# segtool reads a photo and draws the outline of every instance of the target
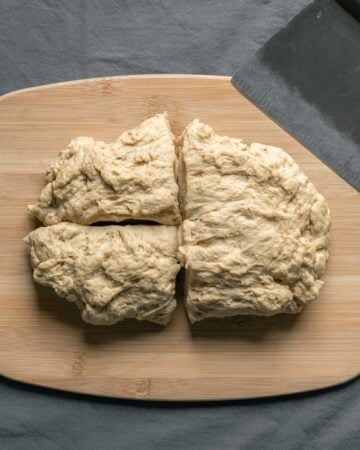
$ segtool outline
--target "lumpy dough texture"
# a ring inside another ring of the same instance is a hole
[[[181,220],[178,203],[177,162],[173,137],[166,114],[158,114],[132,130],[123,133],[116,142],[109,144],[86,137],[75,138],[70,144],[48,168],[46,176],[46,184],[37,203],[29,206],[30,211],[46,226],[66,221],[82,224],[89,224],[101,221],[113,221],[120,222],[128,219],[149,220],[168,225],[178,224]]]
[[[159,225],[149,226],[144,225],[91,227],[69,223],[63,223],[55,225],[36,229],[25,238],[30,252],[34,279],[39,284],[52,287],[58,295],[76,304],[82,312],[83,320],[90,323],[110,325],[127,318],[132,318],[166,324],[176,306],[175,295],[175,279],[180,267],[177,258],[177,227]]]
[[[328,257],[330,218],[329,210],[325,201],[291,157],[281,149],[256,143],[247,146],[238,139],[216,135],[210,127],[195,119],[185,130],[181,139],[182,188],[184,216],[181,252],[186,266],[187,309],[190,320],[194,322],[209,317],[220,317],[244,314],[269,316],[279,313],[297,313],[308,303],[317,297],[323,282],[319,279],[325,270]]]

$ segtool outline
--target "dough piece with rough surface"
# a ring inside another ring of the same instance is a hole
[[[168,225],[178,224],[181,220],[178,202],[177,169],[177,160],[173,137],[166,114],[157,114],[132,130],[123,133],[116,142],[109,144],[86,137],[80,137],[72,140],[69,145],[48,168],[46,176],[46,185],[41,192],[39,202],[29,206],[30,211],[46,226],[66,221],[81,224],[90,224],[102,221],[149,220]]]
[[[180,250],[186,266],[187,309],[190,320],[194,322],[209,317],[222,317],[243,314],[269,316],[279,313],[296,313],[301,311],[304,305],[316,298],[323,283],[320,279],[325,270],[329,252],[330,213],[325,201],[295,162],[286,152],[278,148],[260,144],[245,145],[238,139],[216,135],[210,127],[195,119],[184,131],[181,141],[182,148],[180,159],[184,216],[182,243]]]
[[[177,227],[157,225],[108,226],[92,227],[68,223],[61,224],[36,229],[25,238],[30,253],[34,280],[39,284],[52,287],[58,295],[77,305],[82,312],[82,317],[84,321],[94,324],[110,325],[127,318],[134,318],[138,320],[146,320],[161,324],[167,324],[176,305],[175,294],[175,279],[180,267],[177,258]]]

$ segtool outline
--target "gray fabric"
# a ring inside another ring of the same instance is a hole
[[[2,93],[29,86],[79,78],[136,73],[207,73],[232,75],[241,61],[252,54],[309,2],[304,0],[243,0],[142,1],[28,0],[0,0],[0,88]],[[97,399],[85,396],[74,396],[10,382],[0,378],[0,446],[1,450],[62,449],[206,449],[356,449],[360,441],[360,380],[327,391],[279,398],[226,403],[178,404],[166,404]]]
[[[266,399],[228,402],[191,404],[125,401],[94,398],[35,388],[0,379],[0,437],[2,450],[85,449],[157,450],[194,449],[219,450],[252,449],[256,450],[267,449],[356,450],[360,441],[359,413],[360,409],[360,379],[341,386],[313,393]]]
[[[113,0],[0,0],[0,46],[1,56],[0,85],[1,93],[29,86],[68,80],[110,75],[153,73],[199,73],[232,75],[239,59],[251,54],[294,16],[310,0],[245,0],[129,0],[125,1]]]

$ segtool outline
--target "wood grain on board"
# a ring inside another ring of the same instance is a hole
[[[178,400],[214,399],[252,397],[301,391],[326,386],[344,381],[358,374],[360,365],[360,197],[358,193],[235,90],[228,77],[164,75],[114,77],[63,83],[20,91],[3,96],[0,101],[0,309],[0,373],[18,380],[74,391],[132,398]],[[181,301],[169,326],[165,328],[152,324],[129,321],[110,327],[97,327],[83,323],[75,306],[58,297],[49,289],[37,286],[32,282],[30,265],[22,238],[37,225],[27,212],[27,205],[37,199],[44,182],[44,173],[48,164],[73,137],[87,135],[106,141],[113,141],[122,131],[135,126],[148,117],[167,110],[173,130],[178,135],[188,122],[197,117],[214,127],[217,133],[240,137],[247,143],[255,141],[281,147],[290,153],[327,200],[332,213],[331,254],[320,297],[297,316],[282,315],[271,318],[240,317],[226,320],[210,320],[190,326],[186,319]]]

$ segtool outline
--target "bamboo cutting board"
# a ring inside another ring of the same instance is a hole
[[[97,79],[58,84],[15,92],[2,97],[0,103],[0,208],[1,214],[0,231],[1,249],[0,274],[0,370],[3,375],[27,382],[74,391],[130,398],[180,400],[216,399],[250,397],[287,393],[322,387],[344,381],[358,374],[360,365],[360,195],[234,89],[228,77],[165,75],[161,76],[134,76]],[[183,304],[179,305],[170,325],[165,328],[152,324],[129,321],[110,327],[97,327],[81,322],[77,308],[58,297],[50,290],[33,284],[29,262],[22,238],[37,225],[27,212],[26,206],[37,198],[44,181],[44,173],[48,164],[73,137],[86,134],[105,141],[112,141],[123,131],[164,110],[168,111],[174,133],[179,134],[187,123],[197,117],[213,126],[217,133],[241,137],[248,143],[255,141],[282,147],[292,155],[321,193],[326,197],[332,212],[331,256],[320,297],[297,316],[282,315],[268,319],[250,317],[204,322],[190,327],[186,319]]]

